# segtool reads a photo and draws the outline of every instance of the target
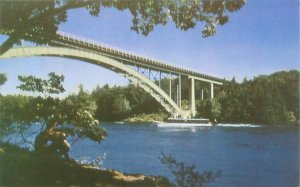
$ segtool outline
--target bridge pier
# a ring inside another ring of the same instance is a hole
[[[178,86],[178,105],[180,109],[181,107],[181,94],[182,88],[181,90],[182,87],[181,76],[179,73],[178,78],[179,79]]]
[[[179,105],[178,105],[180,109],[181,107],[181,75],[178,76],[179,80]]]
[[[195,97],[195,80],[194,78],[190,78],[189,93],[189,104],[190,116],[193,117],[196,115]]]
[[[211,99],[215,98],[214,97],[214,85],[211,81],[210,85],[211,83],[211,90],[210,95],[211,93]]]
[[[169,79],[169,97],[172,98],[172,76],[170,72]]]

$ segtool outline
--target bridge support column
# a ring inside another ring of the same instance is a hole
[[[151,71],[149,67],[148,70],[148,77],[151,81]]]
[[[161,71],[159,71],[159,86],[161,89]]]
[[[170,76],[172,76],[170,72],[169,83],[169,97],[172,98],[172,77]]]
[[[195,82],[194,78],[190,78],[189,96],[189,102],[190,114],[193,118],[196,114],[195,99]]]
[[[215,98],[214,97],[214,86],[212,82],[211,85],[211,93],[210,91],[211,95],[211,99]]]
[[[181,85],[182,87],[181,79],[181,75],[179,75],[178,79],[179,77],[179,83],[178,96],[178,105],[180,109],[181,107]]]

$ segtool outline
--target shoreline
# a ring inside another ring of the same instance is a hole
[[[160,186],[172,186],[172,184],[165,176],[153,176],[140,173],[127,173],[113,169],[100,169],[88,164],[80,164],[73,160],[68,161],[60,158],[47,156],[41,157],[26,149],[19,148],[15,145],[0,143],[0,160],[2,165],[0,174],[1,176],[0,186],[75,186],[109,186],[113,187],[122,186],[147,186],[151,187]]]
[[[276,125],[260,124],[242,123],[218,123],[207,127],[229,127],[234,127],[232,128],[239,127],[258,127],[262,128],[267,127],[276,127],[281,128],[285,127],[294,128],[300,128],[299,124],[293,124],[287,125],[289,124],[283,125]],[[168,124],[168,122],[164,121],[154,121],[156,120],[146,121],[141,120],[137,121],[110,121],[100,122],[100,124],[105,124],[107,125],[112,124],[125,125],[123,124],[132,125],[141,125],[139,124],[148,125],[156,125],[161,123],[165,123]],[[191,123],[177,123],[180,124],[193,124]],[[199,126],[201,126],[200,124]]]

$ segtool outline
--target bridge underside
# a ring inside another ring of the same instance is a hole
[[[189,118],[196,115],[195,98],[195,80],[207,82],[211,83],[211,98],[213,98],[213,84],[223,84],[214,80],[210,80],[205,78],[188,75],[183,75],[190,80],[189,89],[189,110],[183,110],[181,107],[181,78],[182,74],[175,74],[174,72],[162,71],[157,68],[151,69],[144,66],[140,66],[124,63],[123,59],[116,58],[92,51],[86,51],[86,50],[67,47],[45,47],[39,46],[37,47],[32,47],[12,48],[0,57],[0,59],[18,57],[41,56],[53,56],[74,59],[94,64],[106,68],[123,76],[129,80],[134,84],[142,88],[158,101],[173,117]],[[168,77],[169,83],[168,94],[161,88],[161,79],[163,74]],[[172,89],[172,80],[177,79],[177,87]],[[176,94],[173,94],[174,101],[172,98],[172,90],[176,89]]]
[[[0,55],[0,59],[10,58],[17,57],[42,56],[51,56],[60,57],[79,60],[87,62],[104,67],[105,68],[122,75],[133,83],[139,86],[149,93],[153,97],[174,117],[183,116],[181,117],[186,117],[189,115],[189,111],[182,111],[178,105],[158,86],[152,81],[142,74],[127,66],[113,59],[94,53],[75,49],[56,47],[24,47],[22,48],[15,48],[11,49],[1,56]]]

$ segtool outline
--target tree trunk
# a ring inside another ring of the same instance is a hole
[[[69,155],[70,145],[66,140],[66,136],[64,132],[59,132],[55,131],[56,126],[56,122],[49,122],[46,129],[39,134],[37,136],[34,143],[34,146],[36,153],[40,154],[44,154],[57,156],[61,158],[63,157],[68,160],[69,158],[70,160]]]
[[[43,131],[39,134],[36,136],[34,144],[35,151],[38,153],[45,153],[47,149],[48,145],[49,137],[49,135],[46,129],[45,131]]]
[[[11,48],[12,48],[14,44],[19,40],[14,37],[10,36],[5,42],[4,41],[0,47],[0,55],[4,54],[6,52]]]

